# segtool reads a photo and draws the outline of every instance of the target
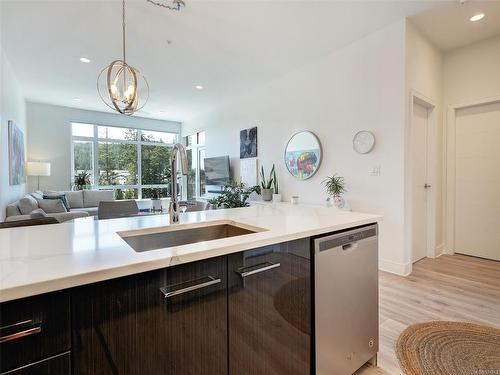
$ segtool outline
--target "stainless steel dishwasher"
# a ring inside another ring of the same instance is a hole
[[[316,375],[350,375],[368,361],[375,360],[378,349],[379,331],[378,314],[378,226],[374,224],[354,229],[314,238],[314,282],[315,360]]]

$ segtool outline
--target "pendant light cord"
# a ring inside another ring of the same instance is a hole
[[[123,61],[125,64],[126,60],[126,51],[125,47],[126,43],[125,38],[125,0],[122,0],[122,34],[123,52]]]

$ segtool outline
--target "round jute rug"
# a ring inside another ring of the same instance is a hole
[[[412,325],[402,332],[396,343],[396,353],[405,375],[500,375],[500,329],[468,323],[439,321],[430,322]]]

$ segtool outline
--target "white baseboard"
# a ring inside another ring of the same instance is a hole
[[[410,263],[399,263],[391,261],[379,259],[379,270],[395,274],[402,276],[408,276],[411,272],[411,268],[412,264]]]
[[[439,244],[441,245],[436,246],[435,251],[435,257],[438,257],[446,253],[445,249],[444,244]]]

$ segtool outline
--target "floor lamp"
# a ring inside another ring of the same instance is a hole
[[[50,176],[51,174],[51,164],[48,162],[28,162],[27,165],[27,175],[30,176],[36,176],[38,179],[37,190],[40,190],[40,176]]]

